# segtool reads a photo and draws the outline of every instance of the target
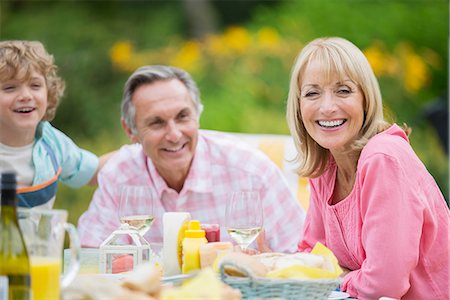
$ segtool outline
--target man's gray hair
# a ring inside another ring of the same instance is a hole
[[[178,79],[185,85],[189,93],[195,107],[198,120],[203,110],[203,106],[201,102],[199,90],[195,82],[190,75],[190,74],[183,70],[172,66],[156,65],[151,66],[144,66],[137,69],[129,78],[125,84],[121,105],[121,115],[124,120],[126,125],[130,128],[133,134],[136,134],[136,125],[135,121],[136,109],[132,102],[132,98],[133,94],[138,87],[145,84],[150,84],[159,81],[163,81],[173,79]]]

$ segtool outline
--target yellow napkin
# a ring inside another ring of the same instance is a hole
[[[266,276],[272,278],[286,278],[307,279],[334,278],[338,278],[341,273],[343,272],[338,263],[337,259],[330,249],[329,249],[321,243],[317,242],[310,254],[323,256],[329,264],[327,269],[316,267],[312,267],[300,265],[294,265],[287,267],[275,270],[268,272]]]
[[[181,286],[162,290],[161,300],[196,299],[194,300],[205,299],[228,299],[226,300],[240,299],[240,292],[232,289],[221,282],[216,273],[210,268],[203,269],[193,278],[184,282]]]

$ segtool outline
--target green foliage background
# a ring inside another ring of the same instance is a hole
[[[260,1],[216,1],[212,3],[218,11],[220,26],[213,37],[220,42],[216,52],[210,51],[211,39],[195,40],[188,36],[187,26],[188,22],[179,1],[18,1],[0,0],[0,39],[41,40],[55,57],[62,77],[66,80],[67,90],[53,124],[73,138],[78,145],[99,154],[114,150],[128,141],[120,126],[119,105],[124,82],[136,65],[170,63],[186,68],[198,82],[205,108],[201,121],[202,128],[242,132],[289,134],[284,116],[290,68],[301,46],[318,36],[340,36],[349,39],[362,49],[377,47],[401,63],[405,53],[411,52],[422,59],[427,72],[420,88],[412,92],[405,88],[405,75],[400,71],[394,75],[385,73],[379,77],[387,112],[399,123],[405,122],[413,128],[411,142],[417,153],[438,182],[444,194],[448,197],[448,158],[439,142],[435,131],[424,118],[423,111],[431,100],[448,93],[448,2],[443,0],[381,1],[370,0]],[[70,210],[70,220],[75,223],[82,212],[86,209],[95,188],[85,187],[75,190],[60,185],[56,206]],[[112,50],[119,42],[132,46],[131,55],[120,65],[115,64]],[[265,45],[259,37],[265,32],[273,33]]]

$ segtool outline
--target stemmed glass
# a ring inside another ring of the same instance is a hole
[[[233,240],[239,245],[242,250],[246,250],[251,243],[255,240],[262,228],[263,224],[263,212],[261,200],[257,191],[239,191],[237,192],[233,192],[227,200],[225,225],[228,233]]]
[[[134,229],[138,231],[141,236],[144,236],[147,231],[149,230],[154,220],[154,208],[155,194],[152,188],[144,186],[123,186],[120,191],[119,206],[119,217],[121,225],[121,229]]]

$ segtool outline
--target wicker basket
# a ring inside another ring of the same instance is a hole
[[[316,300],[314,299],[326,300],[332,291],[339,287],[341,279],[310,279],[306,280],[296,279],[280,279],[252,277],[247,270],[230,262],[220,265],[220,274],[222,281],[232,287],[240,290],[242,294],[242,299],[268,298],[295,299]],[[226,275],[224,269],[228,266],[241,270],[248,277],[235,277]]]

